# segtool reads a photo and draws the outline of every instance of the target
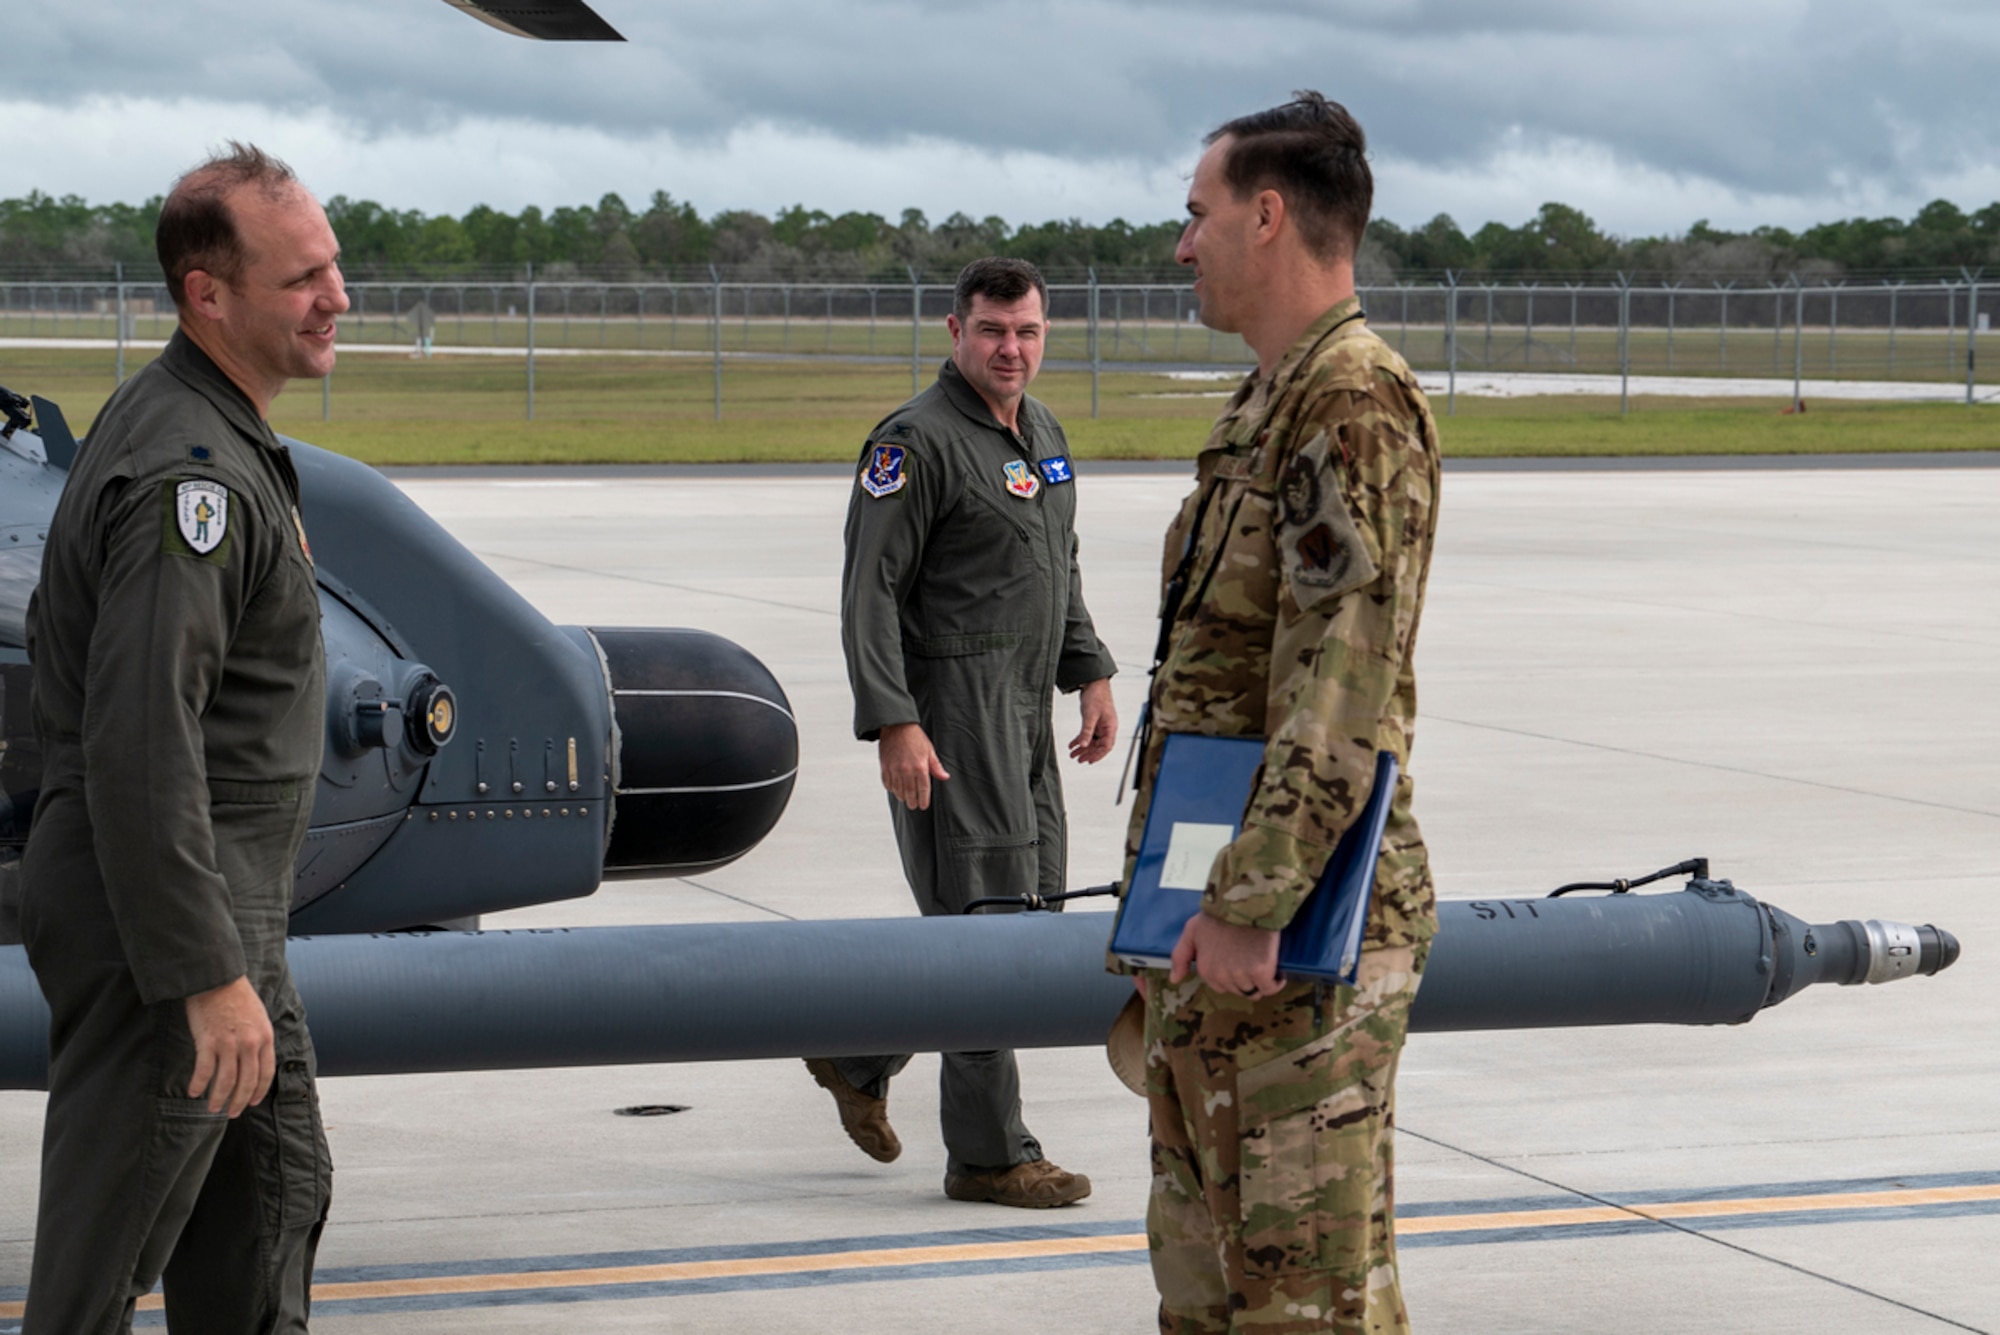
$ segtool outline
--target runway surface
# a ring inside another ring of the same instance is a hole
[[[1417,1036],[1402,1064],[1398,1188],[1406,1294],[1419,1332],[2000,1332],[2000,1051],[1993,956],[2000,943],[2000,625],[2000,470],[1818,468],[1804,471],[1504,472],[1451,475],[1419,653],[1418,809],[1447,896],[1518,895],[1707,855],[1717,874],[1807,920],[1876,916],[1949,927],[1965,946],[1952,972],[1882,988],[1814,989],[1745,1026]],[[933,1058],[918,1057],[891,1097],[906,1154],[880,1167],[847,1145],[827,1098],[793,1062],[327,1080],[324,1093],[338,1173],[313,1322],[317,1331],[1144,1331],[1154,1328],[1143,1245],[1144,1113],[1093,1049],[1023,1053],[1027,1119],[1055,1160],[1097,1184],[1081,1206],[1035,1214],[944,1200]],[[869,747],[853,742],[836,626],[843,478],[591,476],[403,479],[410,493],[559,623],[702,626],[759,654],[784,684],[800,721],[802,769],[791,809],[769,841],[737,865],[690,881],[619,883],[590,899],[498,916],[491,926],[875,916],[909,912]],[[1089,472],[1079,480],[1086,594],[1120,662],[1119,708],[1135,714],[1151,639],[1161,527],[1187,482],[1173,474]],[[17,1322],[30,1251],[41,1096],[0,1092],[0,1333]],[[1076,883],[1113,876],[1123,821],[1109,768],[1066,767]],[[634,1104],[687,1105],[665,1117],[615,1116]]]

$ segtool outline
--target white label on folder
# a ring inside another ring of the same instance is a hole
[[[1172,827],[1160,880],[1160,888],[1201,891],[1206,888],[1211,868],[1218,853],[1234,839],[1236,831],[1234,825],[1187,822],[1175,822]]]

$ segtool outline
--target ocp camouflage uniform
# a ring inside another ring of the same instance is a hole
[[[1405,1331],[1394,1253],[1391,1148],[1394,1073],[1436,913],[1426,851],[1412,813],[1408,765],[1416,706],[1412,658],[1433,540],[1439,464],[1435,424],[1412,372],[1362,321],[1357,300],[1349,298],[1310,327],[1268,377],[1249,377],[1218,421],[1198,462],[1198,482],[1166,537],[1168,580],[1189,556],[1183,595],[1152,687],[1150,732],[1126,849],[1129,880],[1165,735],[1176,732],[1269,738],[1238,837],[1216,857],[1201,909],[1226,923],[1276,930],[1289,923],[1369,795],[1378,750],[1395,754],[1400,765],[1355,988],[1294,981],[1266,999],[1217,994],[1192,976],[1176,987],[1152,973],[1146,1031],[1154,1174],[1148,1230],[1164,1331]]]

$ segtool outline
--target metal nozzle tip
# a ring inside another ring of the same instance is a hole
[[[1925,935],[1920,972],[1929,975],[1942,971],[1956,962],[1960,954],[1960,944],[1957,938],[1949,931],[1927,924],[1921,930]]]

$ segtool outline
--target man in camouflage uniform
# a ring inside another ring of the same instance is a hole
[[[324,669],[314,572],[298,510],[298,478],[265,413],[289,378],[326,376],[334,362],[334,318],[347,307],[335,238],[320,207],[281,162],[239,145],[182,177],[163,205],[156,241],[181,324],[165,351],[110,398],[76,459],[49,530],[40,586],[26,615],[35,709],[46,757],[40,801],[23,860],[22,936],[53,1019],[38,1221],[23,1330],[30,1335],[106,1335],[131,1328],[135,1302],[164,1275],[168,1327],[208,1335],[305,1331],[315,1250],[328,1211],[331,1169],[313,1078],[314,1054],[283,949],[297,855],[308,824],[325,725]]]
[[[1269,739],[1237,838],[1220,853],[1167,974],[1143,975],[1153,1171],[1148,1231],[1164,1332],[1406,1331],[1393,1248],[1391,1141],[1394,1072],[1436,914],[1426,852],[1412,814],[1408,764],[1415,708],[1412,656],[1433,538],[1438,465],[1436,428],[1412,372],[1363,322],[1351,271],[1372,195],[1362,130],[1339,105],[1305,92],[1285,106],[1230,122],[1212,135],[1191,186],[1178,260],[1195,267],[1204,323],[1243,335],[1260,360],[1218,421],[1198,461],[1198,483],[1167,534],[1163,630],[1128,847],[1128,880],[1166,734],[1184,732]],[[1400,767],[1355,987],[1284,981],[1277,973],[1278,939],[1369,796],[1379,750],[1393,752]]]

